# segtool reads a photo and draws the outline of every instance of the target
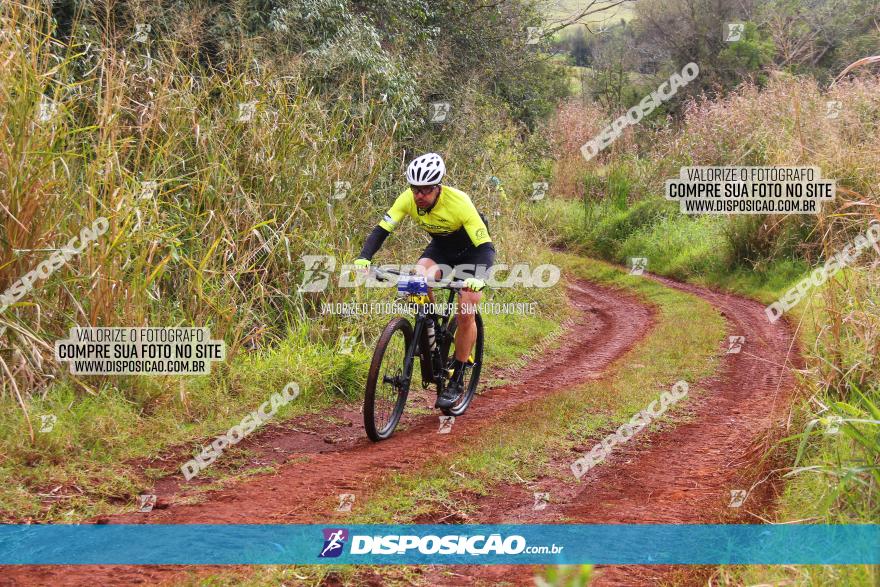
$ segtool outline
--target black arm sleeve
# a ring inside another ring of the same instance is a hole
[[[371,260],[373,256],[380,248],[390,233],[390,232],[379,226],[378,224],[368,236],[364,244],[359,257],[364,259]]]
[[[483,243],[476,247],[476,252],[474,256],[475,265],[484,265],[487,269],[493,265],[495,261],[496,251],[492,242],[486,242],[488,243]]]

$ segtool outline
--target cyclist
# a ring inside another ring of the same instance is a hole
[[[472,365],[469,359],[477,335],[475,310],[486,282],[478,277],[494,263],[496,251],[489,235],[486,220],[476,209],[469,196],[464,192],[440,183],[446,171],[442,157],[435,153],[427,153],[412,160],[405,173],[410,187],[400,194],[385,216],[368,236],[355,265],[364,268],[370,267],[372,257],[382,245],[387,237],[406,216],[410,216],[431,235],[432,239],[422,254],[417,266],[418,273],[430,279],[441,279],[439,264],[455,268],[460,265],[469,265],[455,272],[460,276],[467,276],[464,281],[466,288],[460,291],[460,302],[457,310],[453,375],[446,389],[438,396],[435,408],[450,408],[461,393],[465,373]],[[429,291],[431,302],[434,295]]]

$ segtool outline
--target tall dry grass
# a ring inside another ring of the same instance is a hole
[[[450,182],[468,191],[483,210],[505,207],[487,181],[500,160],[519,161],[517,141],[489,140],[499,134],[516,135],[509,122],[473,88],[463,88],[451,122],[442,129],[418,127],[419,121],[399,119],[400,110],[364,92],[320,94],[298,62],[263,63],[244,51],[239,61],[220,70],[206,68],[192,58],[194,23],[181,24],[176,37],[139,42],[127,31],[106,31],[100,39],[76,34],[64,42],[57,39],[44,3],[34,0],[5,6],[0,15],[0,270],[0,293],[9,287],[97,217],[108,217],[111,229],[89,250],[75,257],[0,315],[0,398],[15,395],[24,408],[28,393],[44,393],[62,374],[52,355],[52,342],[74,325],[198,325],[225,339],[230,360],[243,348],[266,347],[315,320],[320,323],[307,332],[312,340],[332,339],[342,324],[319,315],[319,303],[346,300],[351,292],[333,289],[321,295],[299,293],[305,254],[329,254],[342,263],[354,259],[366,234],[404,186],[401,171],[413,150],[438,150],[448,157]],[[532,180],[518,162],[503,170],[511,194]],[[386,255],[409,261],[419,252],[400,238],[386,246]],[[103,378],[76,379],[82,391],[93,394]],[[498,224],[514,229],[515,207],[506,208]],[[523,255],[522,238],[507,241],[508,255]],[[337,180],[352,186],[344,198],[331,198]],[[349,86],[364,89],[365,78],[355,77]],[[408,227],[403,236],[425,239]]]
[[[551,189],[552,193],[568,198],[581,198],[584,180],[587,172],[591,167],[580,152],[580,147],[602,131],[605,114],[598,104],[584,101],[580,99],[572,99],[562,104],[558,109],[550,127],[550,135],[552,143],[552,151],[555,161],[555,167]]]

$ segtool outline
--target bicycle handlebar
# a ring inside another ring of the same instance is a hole
[[[439,289],[453,290],[458,291],[467,287],[463,280],[453,280],[446,282],[438,282],[435,280],[426,278],[428,285]],[[394,270],[386,270],[375,267],[371,267],[371,272],[381,281],[387,281],[395,277],[402,277],[400,271]]]

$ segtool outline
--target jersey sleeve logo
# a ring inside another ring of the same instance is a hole
[[[392,226],[396,226],[397,224],[390,215],[386,214],[385,214],[383,218],[383,220],[387,223]]]

